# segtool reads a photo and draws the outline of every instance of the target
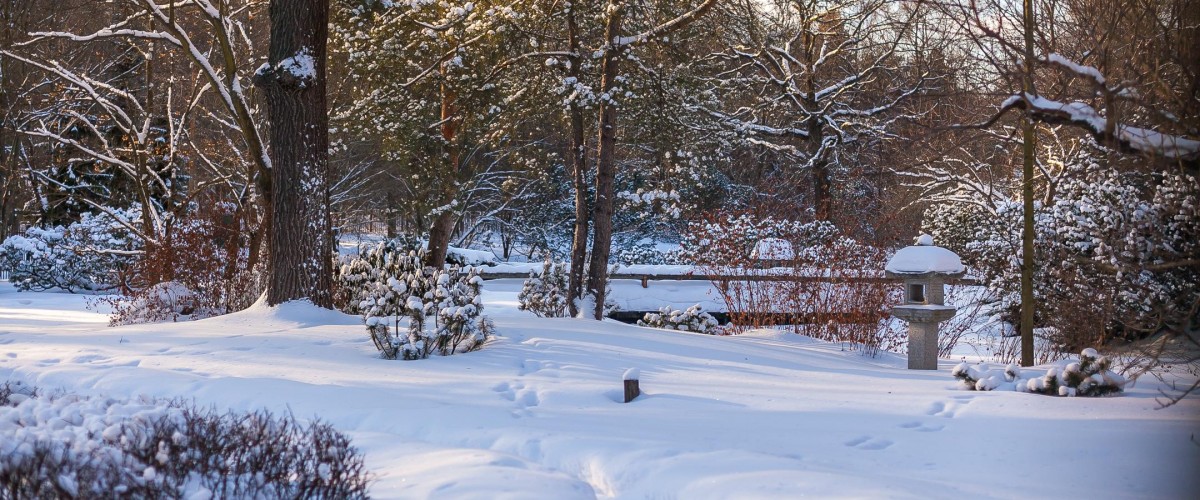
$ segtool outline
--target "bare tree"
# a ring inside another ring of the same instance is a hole
[[[640,33],[630,36],[623,35],[623,20],[630,2],[623,0],[610,0],[605,10],[605,26],[604,45],[598,50],[601,54],[601,73],[598,122],[599,140],[595,188],[596,192],[592,213],[593,235],[586,290],[588,295],[595,299],[593,314],[596,319],[602,319],[604,315],[608,270],[613,234],[613,214],[615,198],[615,180],[617,169],[615,158],[618,109],[616,92],[621,78],[620,62],[631,48],[659,39],[687,26],[714,6],[718,0],[705,0],[677,17]]]

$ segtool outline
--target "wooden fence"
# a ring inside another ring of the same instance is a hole
[[[728,282],[735,281],[758,282],[839,283],[898,283],[898,280],[877,276],[861,276],[857,277],[839,276],[835,278],[827,276],[814,276],[787,274],[760,274],[750,273],[742,275],[708,275],[700,273],[624,273],[619,272],[608,275],[611,280],[623,279],[640,281],[643,288],[648,288],[652,281],[711,281]],[[485,280],[508,279],[527,279],[530,273],[514,272],[488,272],[486,267],[481,267],[479,276]],[[948,282],[948,284],[973,286],[981,284],[975,278],[960,278]]]

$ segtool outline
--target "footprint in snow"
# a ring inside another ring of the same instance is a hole
[[[873,438],[869,436],[861,436],[844,443],[846,446],[863,450],[883,450],[895,444],[892,441],[884,439]]]
[[[498,393],[501,397],[509,401],[515,401],[515,392],[512,387],[508,382],[501,382],[492,388],[493,391]]]
[[[555,370],[561,367],[554,362],[534,360],[523,360],[519,374],[521,376],[532,374],[539,374],[547,370]]]
[[[971,401],[971,397],[960,397],[955,397],[953,401],[941,402],[935,402],[930,405],[925,413],[930,416],[937,416],[947,418],[953,418]]]
[[[503,399],[515,403],[515,408],[511,413],[514,418],[528,417],[533,415],[529,410],[540,405],[540,398],[535,390],[528,388],[523,384],[519,382],[510,383],[508,382],[501,382],[492,388],[493,391],[498,393]]]
[[[899,427],[914,430],[920,432],[934,432],[942,430],[945,426],[941,425],[926,425],[918,421],[913,421],[900,424]]]

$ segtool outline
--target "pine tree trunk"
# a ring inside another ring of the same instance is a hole
[[[441,211],[435,218],[429,233],[428,251],[425,257],[425,266],[440,268],[445,265],[448,249],[454,226],[454,213],[449,207],[456,197],[456,183],[461,171],[460,157],[456,140],[460,121],[457,117],[457,94],[443,83],[441,87],[441,134],[446,148],[444,157],[447,161],[447,170],[443,179],[442,192],[437,204]]]
[[[269,8],[271,33],[268,63],[255,74],[255,84],[264,91],[270,123],[269,148],[271,160],[271,225],[270,229],[267,301],[272,305],[304,298],[321,307],[331,307],[332,270],[328,244],[332,238],[329,205],[328,138],[325,68],[329,2],[320,0],[271,0]]]
[[[615,159],[617,110],[612,100],[601,97],[600,101],[599,136],[599,146],[596,181],[596,196],[592,214],[593,227],[592,250],[587,283],[587,291],[595,300],[594,317],[598,320],[603,318],[609,258],[611,247],[615,190]],[[619,76],[619,61],[622,53],[618,47],[610,46],[605,50],[602,61],[602,71],[601,90],[602,96],[611,93]],[[611,43],[619,36],[625,4],[616,2],[611,10],[606,25],[605,40]]]
[[[1022,190],[1023,212],[1022,242],[1020,311],[1021,359],[1021,366],[1032,366],[1034,362],[1034,338],[1033,334],[1035,303],[1033,288],[1033,277],[1035,269],[1034,252],[1034,241],[1035,237],[1034,224],[1033,171],[1035,138],[1033,122],[1027,111],[1032,107],[1027,105],[1023,125],[1023,167]],[[1024,0],[1024,26],[1025,46],[1023,87],[1026,95],[1033,95],[1033,39],[1032,35],[1033,21],[1032,0]]]
[[[575,217],[569,275],[567,302],[570,315],[574,317],[579,316],[578,299],[582,296],[587,250],[587,233],[590,219],[586,180],[586,157],[584,121],[583,109],[573,100],[570,106],[571,135],[570,140],[570,154],[573,178]],[[569,59],[571,66],[568,71],[568,77],[576,78],[577,83],[581,73],[580,44],[574,6],[570,6],[568,16],[568,44],[571,55]]]
[[[396,203],[394,193],[389,189],[386,194],[386,209],[385,213],[386,223],[386,235],[388,239],[394,239],[398,236],[397,225],[397,214]]]
[[[428,248],[424,265],[431,267],[440,268],[445,265],[448,252],[448,246],[454,224],[453,211],[447,209],[440,213],[434,220],[430,230]],[[449,203],[454,197],[444,197],[441,202]]]

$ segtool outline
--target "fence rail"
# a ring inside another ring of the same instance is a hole
[[[644,288],[648,288],[651,281],[711,281],[732,282],[736,281],[757,282],[837,283],[898,283],[896,279],[874,276],[862,276],[856,277],[840,276],[836,277],[777,274],[712,275],[699,273],[609,273],[609,279],[620,279],[639,280]],[[524,279],[529,277],[529,273],[515,272],[488,272],[486,267],[481,267],[479,276],[484,280],[509,279]],[[972,286],[981,284],[978,280],[973,278],[961,278],[947,281],[948,284]]]

